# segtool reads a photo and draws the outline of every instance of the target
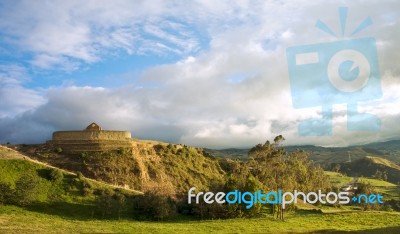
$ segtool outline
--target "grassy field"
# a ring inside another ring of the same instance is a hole
[[[67,219],[59,216],[40,213],[25,210],[21,208],[12,206],[0,206],[0,232],[3,233],[189,233],[267,233],[302,232],[329,232],[358,231],[361,233],[369,232],[373,233],[378,232],[396,233],[400,232],[400,213],[386,212],[360,212],[337,214],[297,214],[290,216],[284,221],[275,220],[269,217],[264,218],[244,219],[218,220],[206,221],[184,220],[164,222],[157,222],[122,220],[85,220]]]
[[[400,199],[400,186],[397,185],[386,181],[370,178],[360,177],[358,181],[361,182],[369,184],[373,187],[375,191],[380,193],[384,195],[385,199],[385,200],[392,199]],[[336,186],[339,187],[352,181],[353,179],[354,178],[343,175],[342,174],[330,171],[325,171],[324,173],[329,176],[331,183]]]
[[[393,199],[397,200],[400,199],[400,186],[394,184],[386,181],[379,180],[368,178],[360,178],[359,181],[362,182],[367,183],[374,187],[374,189],[378,192],[382,194],[388,199]]]
[[[331,171],[324,171],[324,173],[328,176],[329,176],[330,181],[332,184],[333,185],[339,187],[348,183],[352,181],[353,180],[352,177],[350,177],[343,175],[343,174]]]
[[[188,216],[180,216],[171,221],[161,222],[139,221],[132,216],[130,207],[122,216],[122,220],[113,220],[111,216],[103,220],[96,212],[95,194],[84,195],[81,184],[85,180],[93,191],[106,188],[111,189],[115,188],[103,184],[78,178],[78,176],[63,172],[63,179],[60,185],[61,191],[61,200],[50,200],[48,194],[55,185],[47,178],[50,168],[27,160],[1,159],[0,164],[0,182],[9,184],[13,187],[22,174],[30,174],[37,177],[39,188],[36,202],[24,208],[11,205],[0,205],[0,233],[144,233],[268,233],[305,232],[333,232],[354,231],[362,233],[374,232],[400,233],[400,213],[396,212],[361,211],[351,206],[344,206],[340,208],[322,207],[324,213],[317,213],[303,210],[295,213],[288,213],[285,221],[274,220],[269,214],[263,218],[219,220],[208,220],[201,221],[192,219]],[[399,186],[384,181],[366,178],[359,178],[364,182],[369,183],[380,192],[384,193],[393,197],[398,196]],[[325,172],[330,178],[331,182],[338,186],[349,183],[353,178],[333,172]]]

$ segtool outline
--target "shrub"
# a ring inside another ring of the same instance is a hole
[[[24,206],[28,205],[35,201],[37,197],[37,186],[39,182],[38,177],[36,174],[30,173],[24,173],[16,182],[14,197],[15,199],[15,204],[19,205]]]
[[[10,185],[9,184],[1,183],[0,184],[0,204],[11,204],[12,202],[13,192],[14,192]]]
[[[145,192],[142,196],[137,196],[134,202],[135,210],[138,216],[144,218],[155,220],[164,220],[169,218],[175,215],[176,211],[175,192],[174,188],[172,184],[167,182],[158,183],[150,184],[145,188]]]
[[[78,180],[83,180],[84,178],[83,174],[80,172],[78,172],[76,173]]]
[[[145,216],[147,218],[155,220],[164,220],[169,218],[173,216],[176,212],[176,206],[174,200],[169,196],[157,193],[158,192],[147,192],[138,199],[137,210],[141,216]]]
[[[61,182],[62,181],[64,177],[63,173],[60,170],[56,169],[51,169],[50,172],[50,180],[55,183],[57,184]]]
[[[64,189],[60,186],[62,185],[57,184],[53,184],[48,191],[47,198],[50,200],[48,201],[57,202],[63,201],[62,195],[64,194]]]
[[[64,150],[60,147],[59,147],[55,149],[55,152],[58,153],[62,153],[63,151]]]
[[[114,191],[110,189],[99,189],[94,192],[96,196],[96,214],[100,214],[102,218],[116,218],[120,219],[122,213],[125,209],[127,197],[124,194],[118,191]]]
[[[104,218],[112,214],[112,201],[113,191],[109,189],[106,189],[102,190],[98,190],[96,193],[96,210],[98,214],[101,214],[101,217]]]

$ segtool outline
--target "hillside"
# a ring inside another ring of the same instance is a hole
[[[365,183],[370,185],[373,187],[374,191],[378,192],[384,196],[386,201],[391,200],[389,199],[399,200],[400,196],[400,186],[389,182],[373,178],[360,177],[362,178],[357,178],[359,183],[360,182]],[[340,173],[336,172],[329,171],[325,171],[324,173],[329,176],[330,181],[332,185],[338,188],[353,181],[354,177],[344,175]]]
[[[247,160],[248,156],[249,149],[240,149],[232,148],[219,150],[211,149],[206,149],[208,148],[204,149],[206,152],[216,157],[221,158],[233,158],[243,160]]]
[[[146,191],[155,187],[162,187],[163,190],[168,190],[174,193],[178,193],[185,192],[194,185],[200,189],[207,189],[214,182],[222,181],[225,173],[221,168],[217,160],[200,149],[183,145],[175,145],[151,141],[134,140],[132,144],[132,150],[126,148],[122,148],[112,151],[71,153],[63,152],[62,149],[55,149],[51,148],[47,145],[21,145],[16,147],[18,151],[22,152],[38,160],[54,166],[76,172],[80,172],[87,177],[124,187],[142,191]]]
[[[324,165],[329,165],[333,163],[341,163],[349,161],[349,157],[352,161],[360,159],[368,155],[372,155],[387,159],[396,163],[400,163],[400,141],[394,140],[395,141],[380,142],[363,145],[352,146],[346,147],[325,147],[309,145],[291,146],[285,146],[284,148],[289,152],[297,150],[302,150],[306,151],[310,153],[310,159],[317,163]],[[239,149],[231,148],[229,149],[216,150],[210,149],[206,149],[206,151],[215,156],[219,157],[230,158],[247,159],[249,149]]]
[[[202,206],[192,208],[183,202],[168,200],[180,197],[181,193],[186,194],[190,187],[195,186],[200,190],[207,190],[224,183],[226,173],[236,172],[234,177],[230,176],[228,181],[235,188],[243,190],[248,188],[251,184],[255,185],[260,184],[267,185],[273,177],[267,174],[269,170],[259,170],[263,168],[269,168],[270,160],[281,162],[278,154],[268,154],[282,151],[266,146],[260,148],[264,154],[258,155],[257,161],[242,162],[231,160],[230,167],[222,166],[227,171],[222,170],[220,164],[223,160],[217,160],[201,149],[180,145],[175,145],[158,142],[134,140],[131,149],[122,148],[111,151],[95,152],[67,153],[59,148],[52,148],[47,145],[22,145],[13,147],[20,152],[0,146],[0,184],[0,202],[9,205],[14,205],[42,213],[77,219],[101,218],[154,219],[158,217],[169,217],[162,210],[169,211],[172,216],[178,206],[183,211],[180,215],[199,210]],[[285,165],[294,173],[289,178],[301,178],[301,172],[308,171],[307,176],[311,181],[320,181],[307,186],[318,186],[312,189],[320,188],[321,184],[329,186],[328,177],[319,175],[326,174],[337,188],[351,181],[351,177],[332,172],[323,172],[321,168],[314,168],[312,163],[308,164],[301,152]],[[329,207],[299,204],[295,206],[296,213],[310,212],[337,213],[359,210],[359,207]],[[366,179],[388,199],[398,200],[398,186],[384,181],[373,179]],[[387,160],[374,157],[366,157],[364,161],[372,165],[398,170],[399,166]],[[215,207],[207,208],[209,214],[226,214],[230,207]],[[271,207],[266,207],[259,211],[261,215],[270,214]],[[306,185],[303,181],[294,180],[293,183],[299,183],[296,187]],[[103,182],[94,181],[83,177],[81,173],[86,176]],[[259,169],[251,171],[247,168],[258,168],[254,165],[261,165]],[[397,208],[393,202],[386,209]],[[131,189],[141,190],[145,194],[139,194]],[[270,155],[275,156],[269,160],[264,159]],[[41,163],[29,158],[34,156]],[[362,163],[354,160],[354,164],[360,165]],[[60,167],[68,171],[61,170],[54,167]],[[115,186],[123,187],[127,189],[116,188]],[[162,191],[163,195],[156,192]],[[204,216],[211,218],[215,216]],[[252,178],[257,178],[258,182]]]
[[[368,155],[373,155],[382,158],[387,159],[396,163],[400,163],[400,141],[391,141],[389,142],[382,142],[364,145],[344,147],[329,147],[307,146],[291,146],[287,147],[287,150],[290,151],[297,149],[305,150],[311,152],[310,159],[318,163],[328,165],[334,163],[341,163],[349,161],[349,160],[354,161],[362,158]]]
[[[400,184],[400,166],[386,159],[370,156],[365,157],[351,162],[340,163],[340,171],[347,174],[347,175],[361,177],[361,176],[368,177],[381,177],[378,179],[384,179],[395,184]]]
[[[20,159],[17,153],[0,148],[0,205],[16,205],[32,211],[69,218],[81,219],[104,217],[105,213],[101,209],[99,201],[105,198],[105,194],[109,195],[110,201],[114,203],[107,212],[107,215],[112,213],[121,216],[130,216],[133,211],[127,210],[121,210],[117,205],[122,205],[113,198],[124,197],[124,206],[130,206],[127,201],[131,201],[142,193],[134,191],[123,189],[85,178],[81,176],[39,163],[33,161],[28,158]]]

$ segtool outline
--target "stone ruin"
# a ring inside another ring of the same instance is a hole
[[[103,130],[99,125],[95,123],[90,123],[85,130],[79,131],[57,131],[53,133],[52,140],[46,143],[56,148],[58,147],[67,152],[78,152],[97,151],[114,150],[122,148],[132,148],[132,142],[131,133],[127,131],[117,131]]]

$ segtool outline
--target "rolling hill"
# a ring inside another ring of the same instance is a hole
[[[384,179],[395,184],[400,184],[400,166],[386,159],[380,158],[381,157],[366,156],[366,157],[350,162],[340,163],[340,171],[348,175],[360,177],[382,177],[379,179]]]
[[[100,210],[99,201],[104,198],[104,194],[110,194],[110,201],[115,203],[118,196],[124,196],[125,201],[136,199],[134,198],[143,194],[142,192],[122,188],[102,182],[86,178],[79,174],[56,168],[34,160],[13,150],[0,146],[0,206],[7,205],[6,207],[15,205],[31,211],[68,218],[78,219],[99,218],[104,216]],[[129,216],[132,212],[127,209],[122,211],[118,211],[120,216]],[[116,206],[112,205],[108,210],[116,213]]]
[[[221,168],[217,159],[211,157],[201,149],[196,148],[183,145],[176,145],[152,141],[139,140],[135,139],[132,144],[132,149],[124,148],[110,151],[84,152],[79,153],[63,152],[62,149],[54,149],[45,144],[39,145],[22,145],[16,146],[17,150],[24,153],[37,160],[48,163],[53,166],[75,172],[80,172],[87,177],[122,187],[143,191],[147,191],[159,187],[163,190],[179,193],[185,192],[194,185],[199,189],[208,189],[212,183],[223,180],[225,173]]]
[[[289,152],[297,150],[302,150],[310,152],[310,159],[319,164],[324,165],[329,165],[333,163],[341,163],[349,161],[349,158],[352,161],[360,159],[368,155],[373,155],[382,158],[387,159],[396,163],[400,163],[400,140],[392,140],[394,141],[380,142],[363,145],[352,146],[346,147],[325,147],[309,145],[291,146],[283,146]],[[247,159],[247,156],[249,149],[239,149],[232,148],[228,149],[216,150],[210,149],[206,149],[207,152],[217,157],[223,157],[243,159]]]

